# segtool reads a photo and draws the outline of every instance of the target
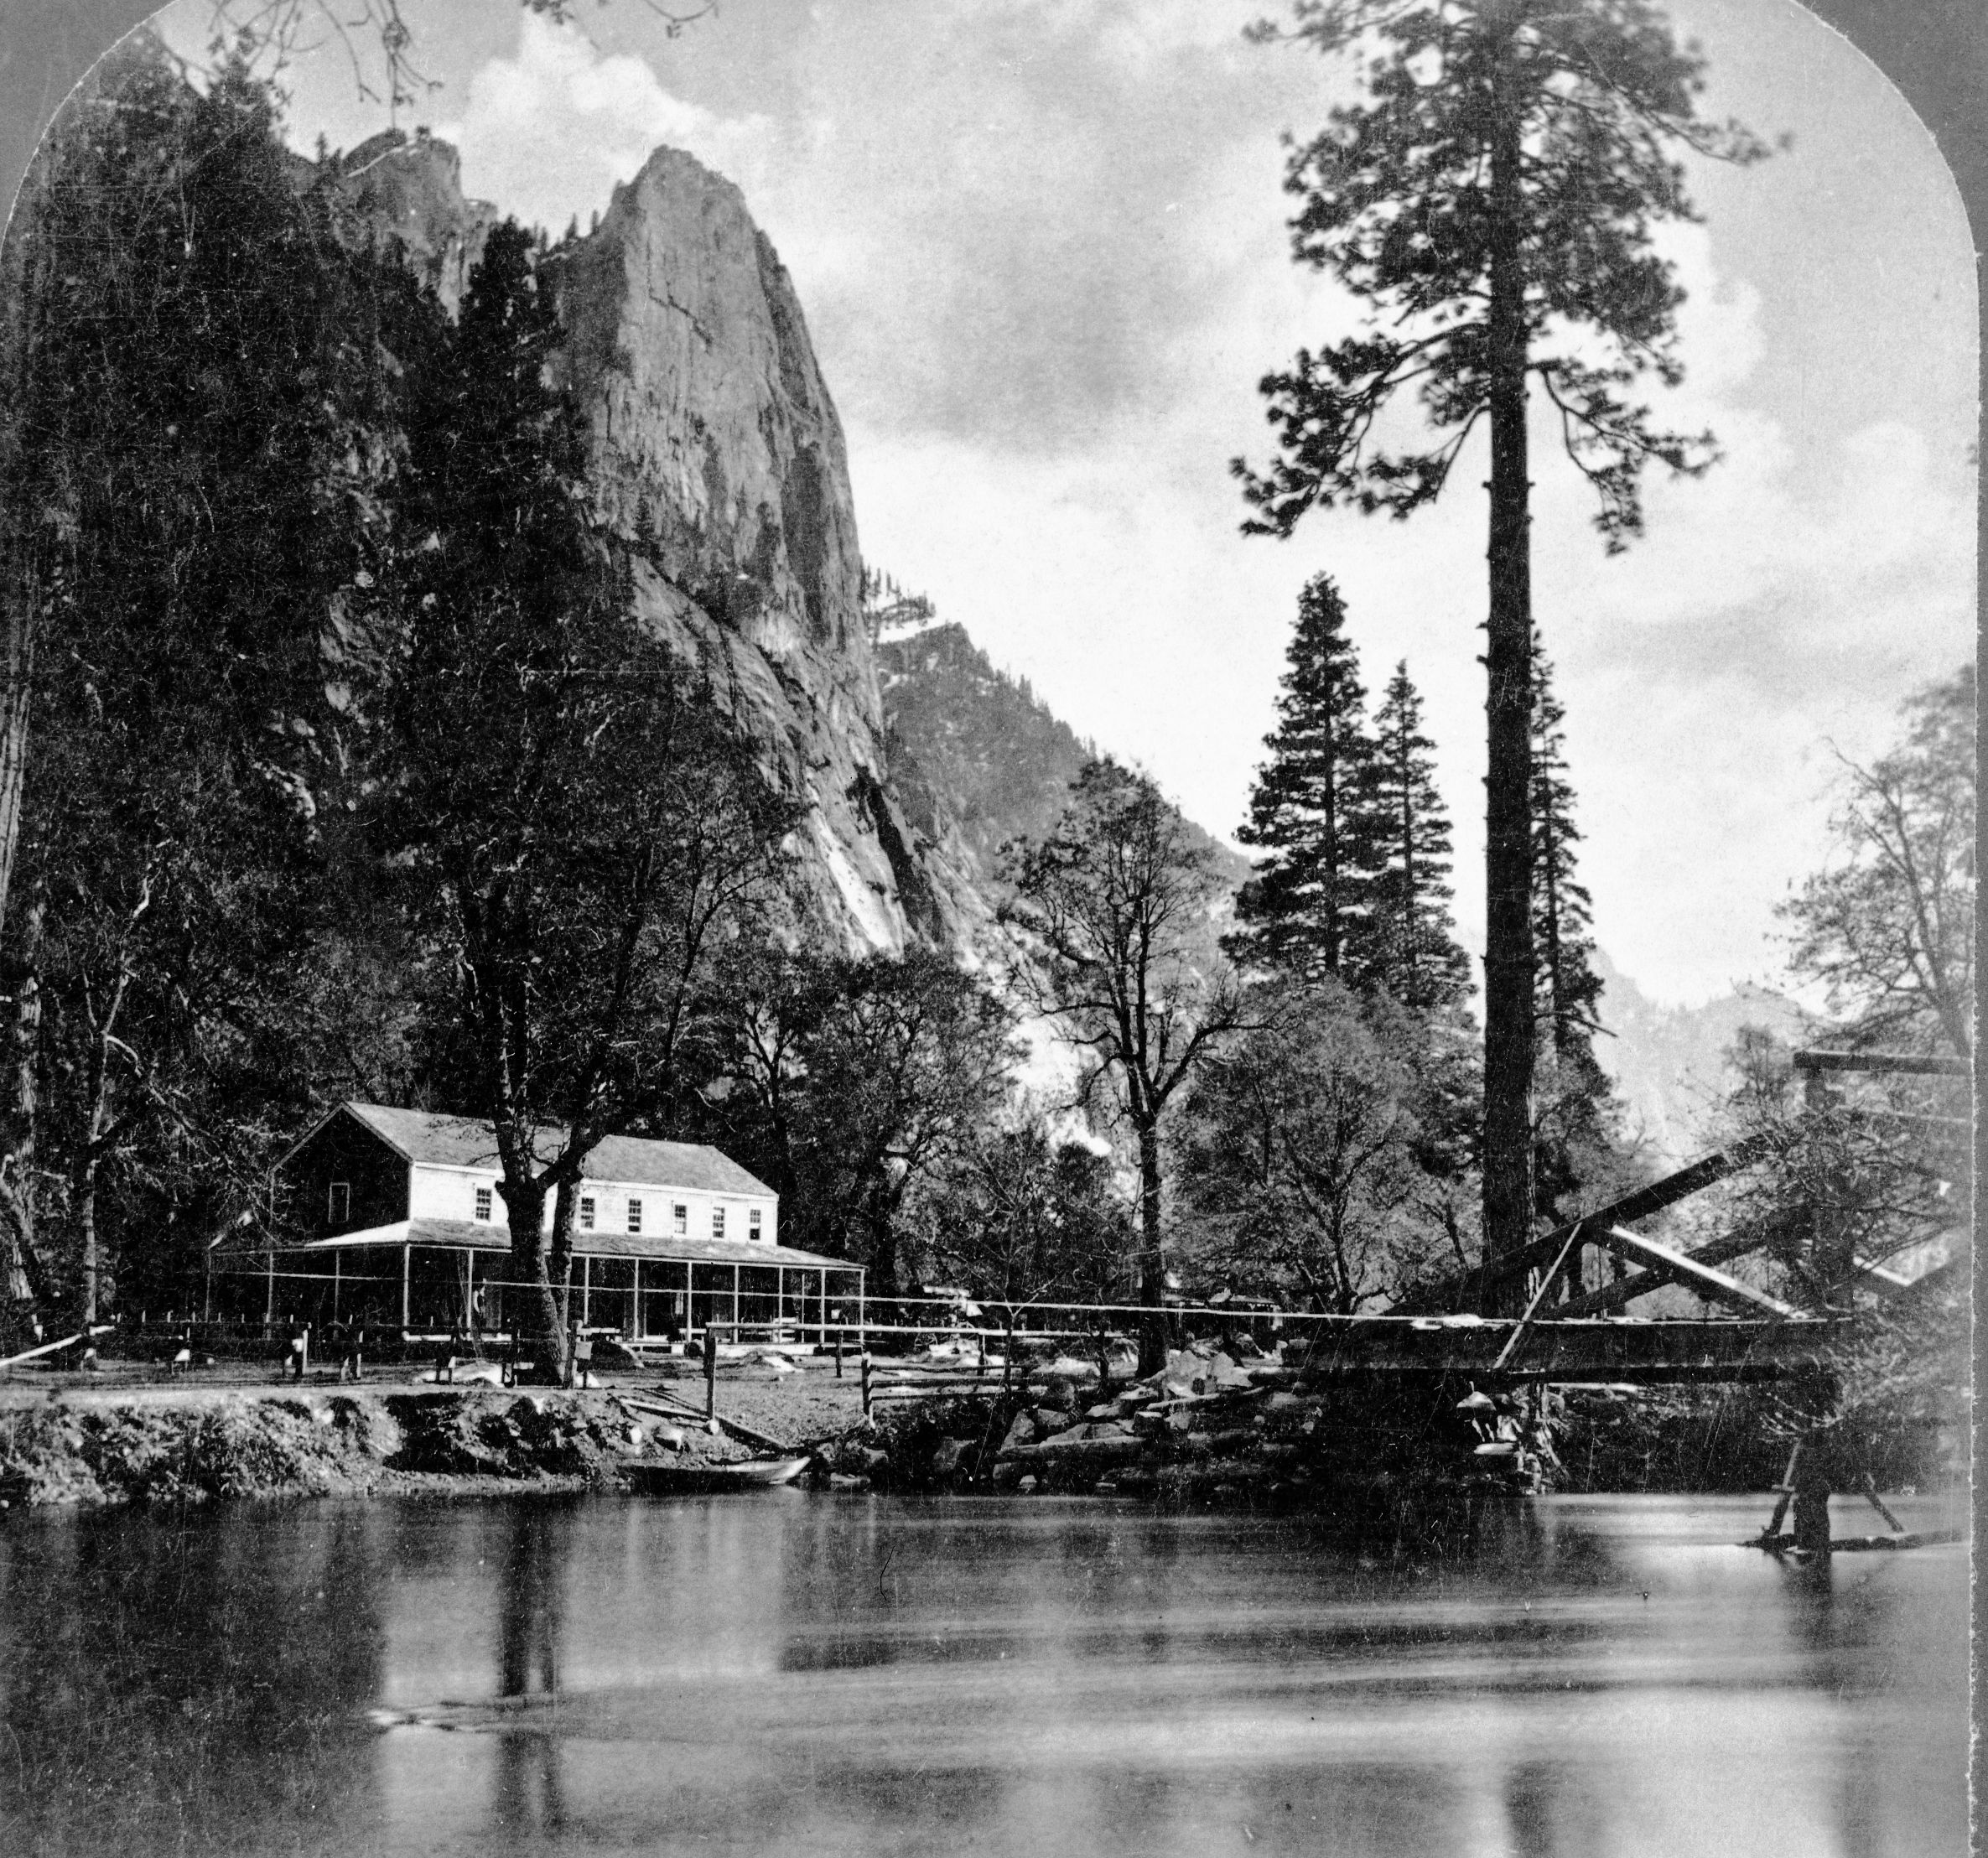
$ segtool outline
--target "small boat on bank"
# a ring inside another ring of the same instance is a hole
[[[622,1472],[636,1493],[650,1496],[678,1496],[776,1487],[791,1483],[811,1462],[806,1456],[741,1460],[728,1463],[669,1464],[644,1461],[623,1463]]]

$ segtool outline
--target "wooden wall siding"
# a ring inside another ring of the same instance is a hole
[[[581,1224],[581,1208],[576,1202],[574,1231],[575,1245],[584,1247],[588,1233],[626,1234],[630,1199],[642,1201],[641,1235],[645,1238],[707,1239],[714,1236],[714,1207],[724,1208],[724,1238],[774,1244],[778,1243],[778,1212],[776,1197],[717,1196],[662,1185],[588,1180],[579,1196],[594,1200],[595,1217],[590,1230]],[[502,1230],[507,1223],[503,1196],[496,1191],[497,1171],[465,1170],[420,1163],[413,1166],[411,1211],[402,1217],[474,1221],[475,1190],[480,1185],[492,1191],[491,1223]],[[679,1234],[673,1212],[678,1205],[686,1208],[685,1227]],[[554,1208],[548,1199],[544,1217],[549,1231]],[[760,1212],[760,1227],[751,1227],[751,1213]]]
[[[409,1217],[408,1166],[403,1159],[347,1116],[335,1117],[300,1149],[287,1166],[279,1195],[278,1224],[287,1235],[314,1239],[392,1223]],[[345,1217],[332,1217],[330,1186],[340,1181],[349,1186]]]

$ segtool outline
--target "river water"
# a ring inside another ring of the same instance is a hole
[[[0,1519],[0,1849],[8,1852],[1027,1854],[1032,1858],[1279,1853],[1601,1858],[1713,1855],[1926,1858],[1965,1850],[1966,1550],[1840,1556],[1829,1570],[1799,1570],[1731,1545],[1764,1520],[1761,1499],[1557,1498],[1497,1519],[1473,1551],[1440,1561],[1362,1557],[1304,1522],[1169,1516],[1100,1500],[880,1498],[774,1492],[694,1500],[402,1500]],[[1897,1505],[1916,1527],[1959,1520],[1923,1498]],[[1875,1526],[1861,1503],[1841,1505],[1839,1534]]]

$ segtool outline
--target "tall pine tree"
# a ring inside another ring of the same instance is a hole
[[[1602,983],[1594,972],[1591,895],[1578,879],[1576,848],[1583,837],[1574,818],[1575,796],[1565,757],[1565,711],[1554,690],[1550,660],[1536,650],[1533,669],[1534,711],[1531,786],[1534,939],[1537,955],[1535,1013],[1542,1039],[1561,1058],[1591,1052]]]
[[[1344,634],[1345,605],[1331,577],[1320,574],[1304,587],[1278,703],[1279,726],[1264,741],[1271,759],[1259,770],[1251,797],[1250,817],[1238,837],[1267,854],[1236,900],[1240,927],[1227,943],[1232,958],[1311,979],[1327,974],[1357,986],[1372,978],[1373,887],[1378,868],[1373,810],[1374,745],[1366,723],[1356,647]]]
[[[1534,719],[1531,750],[1532,919],[1536,953],[1535,1016],[1539,1042],[1534,1159],[1535,1206],[1545,1218],[1563,1217],[1568,1196],[1613,1173],[1618,1161],[1620,1105],[1594,1051],[1603,983],[1594,970],[1591,895],[1577,877],[1577,848],[1582,836],[1575,819],[1575,795],[1565,756],[1565,710],[1555,693],[1551,663],[1535,648],[1532,669]]]
[[[1311,508],[1347,507],[1404,517],[1440,496],[1471,434],[1482,423],[1488,441],[1484,1234],[1487,1258],[1519,1249],[1530,1236],[1534,1037],[1528,757],[1532,617],[1529,402],[1535,385],[1553,404],[1568,456],[1599,496],[1598,524],[1612,553],[1642,532],[1641,473],[1650,460],[1694,475],[1712,461],[1710,439],[1661,431],[1636,394],[1643,379],[1679,380],[1676,314],[1684,296],[1655,239],[1660,221],[1693,217],[1677,149],[1745,163],[1766,152],[1746,131],[1698,115],[1705,64],[1644,0],[1294,0],[1288,28],[1264,23],[1257,37],[1287,37],[1347,64],[1361,92],[1332,110],[1319,135],[1293,144],[1285,184],[1300,204],[1291,223],[1295,260],[1335,278],[1360,312],[1338,339],[1262,381],[1279,450],[1267,474],[1237,461],[1259,531],[1287,537]],[[1420,440],[1401,418],[1412,398],[1432,429]]]
[[[1390,679],[1375,721],[1376,744],[1372,786],[1373,839],[1383,859],[1373,883],[1373,935],[1376,980],[1404,1004],[1420,1009],[1455,1004],[1466,994],[1470,983],[1468,958],[1456,941],[1451,908],[1451,823],[1433,779],[1433,743],[1421,733],[1422,702],[1402,662]]]

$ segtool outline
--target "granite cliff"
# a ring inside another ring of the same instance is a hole
[[[325,173],[354,212],[356,222],[370,229],[376,247],[397,240],[404,261],[453,314],[459,303],[470,271],[481,257],[485,236],[501,215],[489,203],[466,198],[462,192],[459,156],[454,147],[418,129],[413,139],[391,129],[368,139],[354,149],[330,156],[320,164],[298,161],[299,179],[309,179]]]
[[[800,905],[821,929],[860,952],[927,942],[971,957],[988,946],[993,914],[953,818],[927,803],[914,823],[894,789],[842,428],[812,350],[794,283],[735,186],[680,151],[662,148],[613,197],[594,229],[552,247],[548,262],[568,337],[563,365],[591,423],[595,489],[605,522],[629,548],[641,620],[708,674],[782,786],[807,802]],[[387,134],[335,161],[336,184],[378,238],[398,237],[408,261],[453,309],[497,210],[463,196],[455,150],[437,138]]]

